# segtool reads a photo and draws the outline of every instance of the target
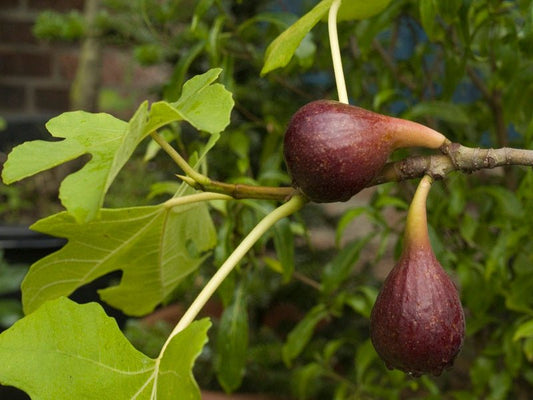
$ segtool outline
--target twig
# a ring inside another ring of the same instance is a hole
[[[208,183],[202,184],[187,176],[176,175],[181,179],[195,189],[205,191],[219,193],[228,195],[236,199],[260,199],[281,201],[285,201],[297,193],[296,189],[292,187],[277,187],[241,184],[233,184],[211,180]]]
[[[483,169],[491,169],[497,167],[514,165],[533,166],[533,150],[510,148],[506,147],[495,149],[469,148],[456,143],[447,142],[441,148],[443,155],[420,156],[408,158],[397,162],[389,163],[385,166],[381,172],[372,182],[369,186],[373,186],[387,182],[396,182],[421,177],[426,174],[431,176],[435,179],[442,179],[449,173],[453,171],[460,171],[464,173],[471,173]]]

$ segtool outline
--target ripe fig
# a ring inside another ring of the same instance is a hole
[[[446,139],[443,135],[423,125],[410,121],[378,114],[358,107],[330,100],[319,100],[306,104],[296,112],[289,123],[284,137],[284,157],[294,186],[299,189],[311,200],[317,202],[327,202],[346,201],[368,185],[383,167],[391,153],[396,149],[406,147],[416,147],[439,148]]]
[[[421,181],[409,210],[402,253],[398,262],[388,275],[372,309],[370,320],[370,333],[372,342],[377,352],[388,368],[401,370],[415,376],[429,373],[440,375],[443,369],[451,366],[463,343],[465,327],[464,315],[457,289],[437,260],[431,247],[427,229],[426,200],[432,178],[426,176]]]

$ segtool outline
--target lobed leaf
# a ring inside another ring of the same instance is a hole
[[[51,400],[92,399],[168,399],[175,398],[195,400],[200,398],[200,393],[192,373],[194,361],[207,341],[207,331],[210,325],[208,320],[196,321],[172,339],[160,360],[151,359],[134,348],[122,334],[114,319],[107,316],[99,304],[93,303],[79,305],[66,298],[60,298],[46,303],[38,310],[20,320],[0,335],[0,382],[5,385],[14,386],[26,392],[32,399]]]
[[[2,177],[5,183],[11,183],[75,159],[85,154],[89,154],[93,156],[82,169],[69,175],[62,183],[60,189],[60,198],[63,204],[76,218],[78,222],[88,221],[95,218],[98,210],[103,202],[104,193],[120,168],[126,161],[125,156],[130,157],[125,149],[133,147],[128,142],[126,135],[128,124],[107,114],[93,114],[82,111],[66,112],[50,120],[45,126],[53,137],[65,139],[61,141],[51,142],[39,140],[27,142],[15,147],[9,155],[2,172]],[[124,150],[118,154],[120,146],[125,146]],[[146,102],[140,108],[146,108]]]
[[[182,279],[199,267],[206,256],[205,252],[216,245],[216,233],[206,205],[200,202],[168,209],[162,205],[111,210],[102,209],[100,219],[79,225],[70,214],[63,212],[38,221],[31,228],[37,231],[68,239],[68,243],[61,249],[38,261],[32,265],[22,284],[22,296],[25,313],[31,313],[47,300],[69,295],[78,288],[112,271],[123,270],[120,284],[100,291],[101,299],[130,315],[142,315],[151,311],[172,292]]]
[[[155,102],[149,110],[147,101],[141,104],[132,118],[128,123],[104,113],[93,114],[82,111],[77,111],[64,113],[50,120],[46,125],[52,136],[64,140],[51,142],[39,140],[24,143],[14,148],[4,165],[2,176],[5,183],[9,184],[88,154],[92,157],[82,169],[66,177],[60,185],[60,200],[67,210],[80,223],[91,221],[97,217],[107,191],[120,170],[131,156],[138,145],[149,133],[171,122],[185,120],[198,129],[213,134],[219,134],[229,124],[231,110],[234,104],[231,94],[220,84],[214,84],[222,69],[212,69],[201,75],[195,76],[184,84],[182,95],[176,103]]]

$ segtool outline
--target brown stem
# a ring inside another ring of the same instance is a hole
[[[457,143],[446,142],[441,148],[443,155],[438,155],[411,157],[397,162],[389,163],[385,166],[381,172],[372,182],[370,186],[376,185],[387,182],[396,182],[421,177],[426,174],[431,176],[435,179],[442,179],[449,173],[453,171],[460,171],[464,173],[471,173],[483,169],[489,169],[497,167],[514,165],[533,166],[533,150],[509,148],[505,147],[497,149],[491,149],[471,148],[463,146]]]

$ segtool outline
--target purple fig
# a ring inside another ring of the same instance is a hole
[[[386,279],[373,307],[370,319],[370,333],[372,342],[377,352],[388,368],[401,370],[415,376],[429,373],[440,375],[443,369],[451,366],[463,343],[465,328],[464,314],[456,287],[437,260],[431,247],[427,230],[426,201],[432,179],[426,175],[421,181],[411,204],[407,218],[403,250],[399,260]]]
[[[286,131],[284,141],[284,157],[294,186],[299,189],[311,200],[317,202],[327,202],[346,201],[368,185],[384,166],[390,154],[396,149],[406,147],[416,147],[439,148],[446,139],[443,135],[423,125],[410,121],[378,114],[358,107],[330,100],[319,100],[307,104],[298,110],[293,116]]]

